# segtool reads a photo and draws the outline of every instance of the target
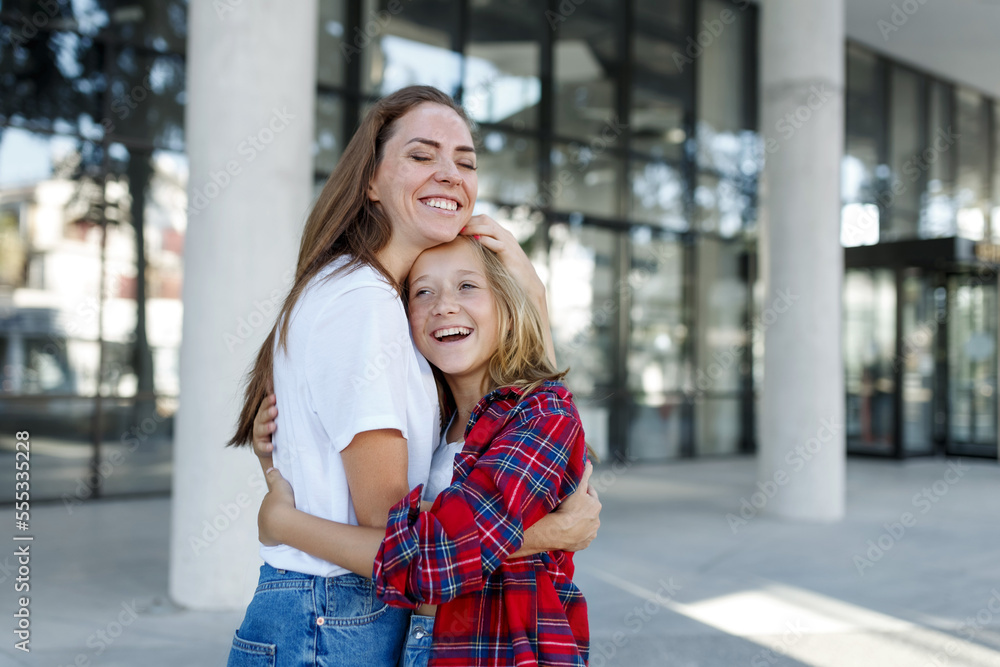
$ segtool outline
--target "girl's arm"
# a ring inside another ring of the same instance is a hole
[[[430,512],[419,512],[419,494],[415,491],[393,508],[373,573],[379,598],[398,606],[415,607],[421,603],[441,604],[463,594],[481,589],[487,578],[522,545],[523,530],[552,510],[578,487],[585,465],[585,447],[579,417],[567,396],[544,389],[522,400],[515,417],[490,442],[466,479],[442,491]]]
[[[254,424],[252,446],[259,459],[270,489],[262,504],[258,517],[260,540],[265,545],[286,544],[309,554],[344,567],[362,576],[371,577],[371,566],[385,532],[377,529],[378,541],[364,543],[371,551],[339,550],[339,543],[353,543],[357,538],[356,527],[327,520],[295,510],[291,487],[277,471],[267,474],[272,467],[272,435],[276,429],[277,410],[275,394],[269,394],[261,403]],[[593,467],[588,463],[581,486],[553,512],[543,517],[524,532],[523,545],[509,558],[518,558],[554,550],[575,552],[587,548],[596,536],[600,524],[599,515],[601,507],[596,491],[588,484]],[[431,504],[424,501],[422,509],[430,509]],[[373,525],[385,525],[384,517]]]
[[[259,541],[268,546],[286,544],[311,555],[344,567],[361,576],[371,578],[373,565],[385,534],[383,529],[343,524],[311,515],[295,508],[293,489],[276,468],[269,468],[265,473],[269,491],[263,500],[258,516]],[[579,487],[558,510],[545,516],[526,531],[522,547],[507,559],[513,559],[553,550],[576,551],[586,548],[595,537],[599,523],[600,504],[594,491],[588,484],[593,466],[588,462]],[[546,546],[565,541],[565,548]]]

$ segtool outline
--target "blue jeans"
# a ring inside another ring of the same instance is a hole
[[[427,667],[429,658],[435,617],[413,614],[410,619],[409,628],[400,667]]]
[[[261,568],[259,584],[242,623],[234,638],[228,662],[228,667],[300,667],[306,665],[321,667],[398,667],[409,623],[410,611],[389,606],[377,599],[373,582],[354,573],[328,578],[276,569],[265,563]]]

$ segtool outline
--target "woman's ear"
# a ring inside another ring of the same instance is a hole
[[[368,185],[367,190],[367,195],[369,200],[373,202],[379,202],[380,200],[375,188],[374,181],[370,181]]]

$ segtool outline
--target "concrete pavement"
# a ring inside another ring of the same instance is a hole
[[[782,490],[780,486],[755,487],[755,461],[749,457],[612,468],[605,466],[595,474],[604,505],[601,534],[592,547],[578,556],[577,581],[589,601],[593,643],[591,665],[706,667],[750,666],[885,667],[1000,667],[1000,466],[990,461],[929,459],[904,462],[852,459],[848,465],[848,515],[838,524],[781,523],[758,511]],[[32,653],[14,650],[15,637],[8,631],[0,652],[0,665],[135,667],[224,665],[232,634],[243,612],[194,612],[177,608],[167,599],[167,558],[170,503],[167,498],[92,501],[69,512],[60,504],[33,507],[32,517],[37,533],[32,560]],[[0,558],[0,611],[13,628],[15,559],[12,548]]]

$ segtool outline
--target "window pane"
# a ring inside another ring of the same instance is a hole
[[[101,33],[117,41],[139,45],[159,51],[184,52],[187,35],[187,0],[131,0],[127,3],[116,0],[93,0],[88,2],[66,1],[40,3],[36,0],[4,0],[0,5],[0,11],[14,14],[13,24],[18,27],[16,34],[18,40],[36,31],[25,28],[24,19],[30,21],[29,25],[40,33],[60,29],[72,30],[86,36],[94,36]],[[215,7],[221,21],[239,10],[234,3],[218,2]]]
[[[598,137],[607,126],[615,124],[616,113],[617,72],[620,67],[621,56],[618,52],[616,34],[621,12],[613,0],[590,0],[580,5],[559,24],[554,47],[555,108],[554,131],[557,136],[587,140]]]
[[[953,236],[955,232],[954,183],[954,165],[956,150],[953,143],[948,143],[955,130],[952,108],[952,91],[950,86],[932,80],[929,92],[929,111],[927,135],[929,137],[928,156],[927,182],[921,209],[921,236],[927,238]]]
[[[324,174],[328,174],[332,172],[338,162],[343,149],[342,133],[344,125],[343,113],[343,102],[338,95],[318,94],[316,102],[316,119],[315,170]]]
[[[536,128],[538,120],[538,106],[541,96],[539,72],[542,32],[548,26],[538,19],[546,12],[546,3],[542,0],[519,0],[515,2],[502,2],[496,0],[473,3],[470,9],[470,39],[466,49],[466,60],[462,102],[474,120],[479,122],[508,124],[517,129]]]
[[[100,139],[103,134],[101,100],[107,86],[103,72],[105,48],[88,37],[66,32],[35,32],[31,39],[11,41],[20,35],[12,26],[0,26],[0,124],[9,124],[26,128],[70,134],[82,134],[91,139]]]
[[[179,390],[178,366],[182,313],[181,297],[183,244],[186,225],[184,203],[186,198],[187,164],[184,154],[129,152],[119,145],[114,145],[106,196],[109,205],[108,246],[112,250],[106,253],[106,285],[103,328],[105,363],[102,393],[109,396],[149,396],[154,392],[176,396]]]
[[[876,243],[880,240],[880,214],[877,203],[886,169],[881,163],[883,140],[882,126],[884,109],[882,86],[882,66],[874,55],[849,46],[847,70],[846,119],[846,148],[842,166],[842,240],[845,245],[852,246]]]
[[[892,67],[890,82],[891,108],[889,145],[891,177],[891,192],[887,226],[883,240],[917,238],[920,213],[920,201],[927,164],[922,160],[924,123],[923,112],[923,78],[914,72],[898,67]]]
[[[988,192],[987,177],[989,166],[988,106],[981,95],[969,89],[959,88],[956,92],[956,100],[958,143],[958,166],[956,195],[958,234],[963,237],[981,241],[985,234],[985,213],[988,209]]]
[[[695,201],[699,227],[702,231],[716,233],[725,237],[738,236],[744,227],[744,218],[750,214],[748,210],[752,193],[745,190],[751,185],[742,180],[721,179],[714,174],[704,173],[699,175],[699,183],[695,193]]]
[[[740,402],[738,398],[702,397],[695,403],[695,439],[697,456],[729,455],[738,453],[742,436]]]
[[[101,173],[102,153],[95,145],[66,137],[34,134],[10,127],[0,134],[0,208],[3,224],[0,252],[4,258],[1,281],[10,295],[7,316],[0,318],[0,337],[6,338],[2,394],[74,394],[91,395],[97,390],[99,353],[98,324],[101,266],[101,222],[105,207]]]
[[[362,52],[362,92],[383,96],[409,85],[421,84],[433,86],[453,96],[457,94],[461,80],[462,56],[454,51],[459,22],[459,4],[444,0],[412,0],[402,4],[392,3],[393,8],[402,8],[394,15],[389,12],[387,0],[365,0],[361,18],[363,40],[355,39],[354,46]]]
[[[896,329],[895,324],[896,298],[894,277],[892,270],[876,270],[857,269],[846,271],[844,285],[843,336],[847,401],[846,406],[848,444],[853,450],[880,453],[888,453],[892,451],[895,434],[893,425],[895,416],[894,394],[895,390],[894,371]]]
[[[664,162],[644,162],[635,160],[630,163],[630,218],[635,221],[655,224],[667,230],[684,231],[688,229],[688,223],[684,211],[684,198],[685,184],[678,166]]]
[[[71,499],[80,498],[82,502],[92,496],[95,483],[91,468],[94,449],[91,443],[93,421],[94,399],[90,397],[74,397],[54,399],[42,397],[25,397],[13,398],[2,395],[0,399],[0,466],[11,472],[0,484],[0,502],[11,503],[15,498],[15,433],[26,430],[30,435],[31,453],[31,501],[58,500],[66,493]]]
[[[141,54],[130,48],[125,48],[119,54],[117,62],[119,73],[112,82],[111,124],[107,129],[115,136],[141,140],[169,150],[182,151],[184,146],[185,65],[183,59],[178,56]]]
[[[553,224],[550,229],[549,274],[548,291],[554,342],[560,366],[571,368],[568,383],[574,392],[586,396],[608,393],[613,389],[613,334],[618,306],[615,300],[615,269],[614,262],[617,240],[615,232],[598,228]]]
[[[698,357],[694,380],[696,390],[700,394],[738,392],[741,387],[743,349],[748,342],[745,324],[747,304],[746,285],[742,272],[744,252],[741,244],[734,242],[724,242],[704,236],[697,241],[695,271],[697,326],[695,345]]]
[[[538,198],[538,155],[537,140],[510,134],[492,129],[484,134],[482,143],[477,150],[477,158],[479,190],[479,199],[512,205],[528,204],[535,208],[540,208]]]
[[[698,162],[700,166],[718,170],[732,177],[740,174],[746,151],[752,147],[741,139],[746,123],[745,113],[747,93],[744,89],[747,69],[745,63],[746,13],[738,10],[731,2],[721,0],[702,0],[700,28],[710,24],[718,26],[721,31],[700,58],[698,70]]]
[[[667,31],[677,33],[683,32],[686,28],[688,1],[684,0],[635,0],[634,8],[636,29],[640,31],[645,28],[660,31]]]
[[[341,86],[344,82],[345,65],[356,56],[344,48],[345,42],[350,42],[350,36],[345,34],[347,30],[345,26],[345,7],[344,0],[320,0],[319,5],[318,39],[317,46],[317,78],[320,85]]]
[[[621,158],[595,148],[591,145],[574,143],[556,145],[552,151],[553,181],[548,190],[554,200],[554,209],[612,218],[619,217],[619,174],[621,166]]]
[[[629,456],[645,460],[671,458],[680,455],[682,408],[681,393],[685,387],[685,346],[689,332],[683,322],[683,256],[680,243],[648,228],[636,228],[632,234],[632,260],[628,280],[631,287],[630,326],[627,387],[633,400],[628,446]]]
[[[684,122],[685,110],[691,106],[687,91],[687,82],[693,74],[693,66],[680,71],[673,55],[683,51],[683,46],[677,40],[656,35],[646,34],[640,31],[632,37],[632,94],[630,118],[631,144],[632,148],[655,158],[678,160],[682,158],[684,145],[687,138]]]
[[[992,158],[993,162],[993,177],[992,192],[993,196],[992,205],[992,238],[994,243],[1000,244],[1000,101],[994,103],[993,108],[993,154]]]

